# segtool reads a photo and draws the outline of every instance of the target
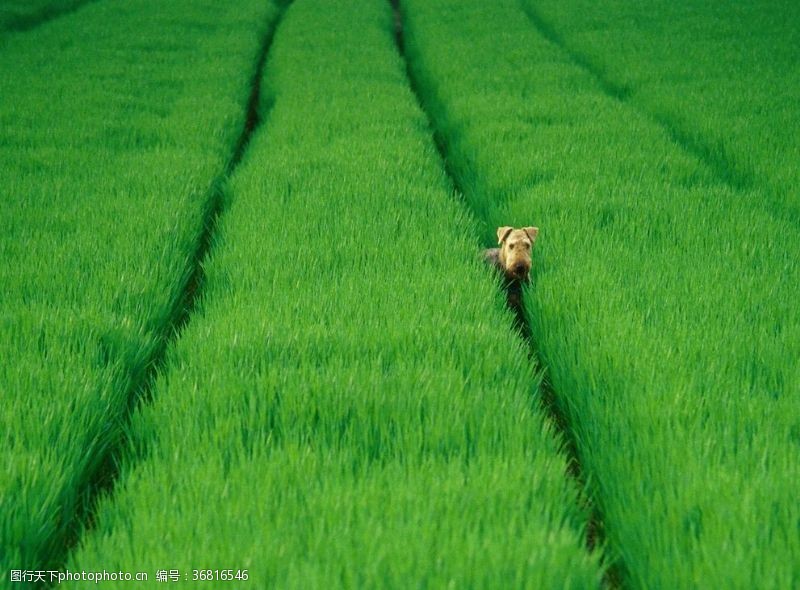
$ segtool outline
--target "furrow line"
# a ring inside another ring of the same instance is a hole
[[[601,548],[605,544],[602,515],[585,492],[587,482],[581,464],[577,450],[577,444],[566,416],[557,402],[557,395],[546,375],[547,369],[542,364],[531,332],[531,328],[525,311],[521,285],[514,283],[507,286],[508,307],[514,316],[514,322],[519,337],[524,341],[529,358],[539,374],[543,375],[539,389],[541,393],[541,409],[558,434],[567,463],[567,475],[573,479],[581,491],[581,501],[590,516],[586,533],[586,545],[588,550],[593,551]],[[403,35],[403,23],[399,0],[390,0],[394,13],[396,41],[399,54],[403,60],[409,85],[432,131],[437,149],[444,169],[465,207],[483,223],[488,223],[477,210],[464,199],[464,183],[460,175],[450,163],[448,156],[449,149],[446,136],[442,131],[431,113],[432,107],[425,99],[410,61],[406,53]],[[619,588],[620,574],[612,567],[605,572],[604,583],[607,588]],[[516,305],[510,304],[512,300],[520,303]]]
[[[172,334],[168,334],[163,347],[158,356],[160,367],[165,359],[165,350],[170,340],[176,339],[189,320],[199,300],[205,276],[204,263],[212,247],[216,228],[225,205],[224,191],[227,181],[242,161],[250,142],[252,136],[264,117],[259,112],[262,76],[267,56],[277,28],[280,23],[281,14],[265,34],[256,64],[250,82],[251,91],[247,103],[244,123],[229,160],[225,168],[212,185],[209,192],[208,207],[202,232],[198,239],[197,247],[194,254],[194,263],[184,290],[184,296],[175,311],[175,320],[169,330]],[[152,388],[157,369],[148,378],[148,391]]]
[[[395,40],[398,52],[402,60],[408,83],[420,109],[424,113],[432,134],[433,141],[443,168],[457,196],[465,206],[469,208],[469,204],[464,201],[464,188],[459,175],[452,165],[447,156],[448,151],[445,137],[435,125],[430,113],[423,101],[422,96],[418,89],[417,84],[406,55],[403,33],[403,23],[400,8],[400,0],[389,0],[394,18],[394,24]]]
[[[156,378],[165,365],[167,349],[179,338],[190,321],[202,295],[205,278],[204,265],[213,246],[216,227],[225,209],[224,193],[228,178],[233,174],[243,158],[251,137],[261,121],[258,110],[262,72],[271,43],[282,16],[282,11],[265,33],[251,79],[244,123],[224,170],[216,177],[208,191],[202,229],[197,238],[190,264],[186,271],[180,297],[176,301],[168,316],[168,321],[160,328],[157,343],[146,362],[141,374],[130,379],[130,385],[127,389],[128,405],[125,422],[129,421],[132,414],[141,403],[148,403],[152,398]],[[121,439],[106,448],[97,462],[100,466],[85,478],[91,482],[85,492],[83,511],[74,517],[75,524],[64,546],[63,554],[56,557],[57,563],[64,564],[69,554],[78,544],[82,535],[94,528],[97,502],[101,496],[111,494],[120,473],[122,455],[126,454],[127,440]],[[52,587],[52,582],[43,586]]]
[[[637,99],[634,89],[610,79],[605,72],[584,55],[572,48],[562,35],[536,11],[528,1],[520,0],[522,10],[540,35],[558,48],[576,64],[591,75],[606,95],[632,108],[660,126],[671,140],[683,150],[704,163],[722,183],[737,191],[749,190],[755,185],[754,172],[742,168],[742,164],[734,162],[723,146],[715,146],[695,132],[687,128],[667,113],[654,111]]]

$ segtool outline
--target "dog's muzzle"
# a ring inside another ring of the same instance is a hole
[[[527,280],[530,267],[523,263],[518,263],[511,267],[511,275],[515,278],[519,280]]]

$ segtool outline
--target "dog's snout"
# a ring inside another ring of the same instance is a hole
[[[517,263],[513,268],[513,272],[518,275],[522,275],[526,274],[528,269],[527,267],[528,266],[523,263]]]

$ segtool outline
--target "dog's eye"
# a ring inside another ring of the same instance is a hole
[[[510,244],[509,247],[510,250],[513,250],[514,248],[514,244]]]
[[[530,248],[531,244],[529,243],[524,243],[524,246],[526,249]]]

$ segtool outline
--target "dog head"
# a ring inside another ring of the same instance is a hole
[[[499,261],[508,279],[520,281],[527,281],[531,267],[531,259],[532,249],[539,232],[538,227],[526,227],[519,229],[507,226],[497,228],[497,236],[500,247]]]

